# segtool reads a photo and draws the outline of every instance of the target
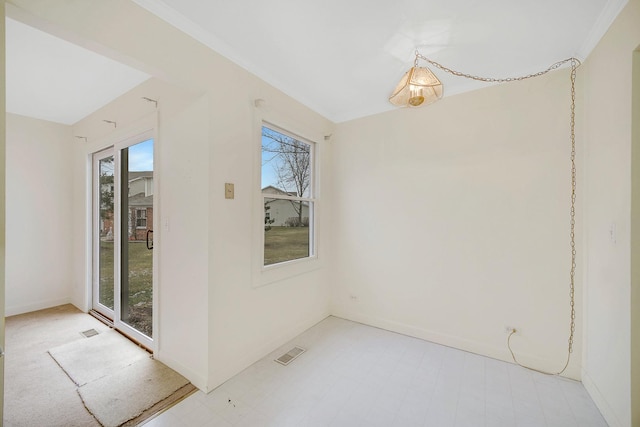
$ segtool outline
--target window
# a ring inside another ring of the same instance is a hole
[[[261,188],[264,213],[264,232],[263,265],[266,266],[314,256],[314,187],[314,144],[269,125],[262,127],[262,171]]]
[[[147,213],[146,209],[136,209],[136,228],[146,228],[147,224]]]

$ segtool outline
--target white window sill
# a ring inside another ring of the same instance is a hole
[[[255,288],[285,280],[290,278],[308,273],[319,269],[323,266],[323,262],[315,256],[305,258],[279,263],[261,267],[254,275],[253,280],[253,287]]]

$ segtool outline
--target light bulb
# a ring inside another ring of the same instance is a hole
[[[423,93],[423,88],[419,86],[414,85],[410,85],[409,87],[410,91],[410,97],[408,101],[408,104],[415,107],[420,105],[423,103],[425,99]]]

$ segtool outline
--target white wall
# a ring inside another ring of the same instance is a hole
[[[631,334],[631,403],[632,413],[631,417],[632,425],[640,423],[640,45],[633,55],[633,85],[632,140],[632,192],[631,225]]]
[[[210,121],[211,130],[210,177],[211,182],[209,259],[211,284],[209,296],[210,318],[209,348],[211,384],[218,384],[329,315],[329,298],[326,263],[330,226],[325,215],[329,194],[324,185],[330,177],[330,151],[333,143],[324,140],[322,136],[333,133],[333,124],[247,73],[237,82],[238,86],[232,92],[237,98],[240,88],[245,88],[244,101],[240,104],[230,103],[229,98],[217,91],[211,96],[212,117]],[[264,232],[260,175],[260,149],[260,118],[268,118],[271,123],[317,143],[316,152],[321,183],[316,206],[318,225],[318,262],[315,269],[302,272],[284,268],[280,278],[265,286],[253,287],[264,275],[254,271],[256,259],[261,263],[254,249],[260,242],[260,234]],[[224,200],[224,182],[235,183],[235,200]],[[259,108],[254,106],[254,99],[264,99],[266,106]],[[224,80],[238,80],[235,74],[220,77]]]
[[[569,204],[570,198],[569,71],[561,70],[533,80],[497,86],[447,98],[423,109],[394,111],[338,125],[332,160],[334,186],[333,313],[344,317],[500,359],[510,360],[504,328],[507,324],[522,331],[513,339],[513,349],[520,360],[540,369],[559,371],[566,361],[569,326]],[[579,379],[581,342],[581,288],[578,276],[576,292],[578,312],[575,353],[566,375]]]
[[[208,241],[208,196],[210,192],[208,162],[208,98],[201,96],[191,102],[185,109],[174,116],[161,115],[158,146],[160,159],[157,169],[160,179],[156,188],[160,189],[160,222],[155,226],[158,238],[153,242],[160,251],[160,285],[158,297],[160,320],[158,327],[160,347],[157,356],[166,363],[183,372],[189,372],[193,383],[204,390],[207,386],[208,356],[208,294],[209,290]]]
[[[72,266],[72,238],[75,228],[72,216],[72,179],[71,158],[73,138],[71,127],[7,113],[6,154],[7,158],[6,173],[6,287],[5,306],[7,315],[13,315],[71,302]]]
[[[640,1],[629,2],[584,64],[586,106],[584,120],[584,129],[586,144],[586,163],[585,230],[587,245],[586,308],[585,341],[583,382],[611,426],[631,426],[630,378],[631,324],[630,311],[640,307],[630,307],[630,260],[631,164],[632,99],[632,53],[640,44]],[[612,224],[615,228],[615,242],[610,237]]]
[[[164,128],[178,139],[163,141],[161,112],[160,121],[161,170],[155,194],[162,200],[159,225],[169,216],[169,233],[159,237],[159,253],[172,254],[176,272],[161,268],[160,275],[160,359],[184,374],[203,390],[210,390],[329,314],[325,270],[319,262],[314,270],[254,288],[254,249],[259,237],[254,231],[254,203],[261,189],[254,160],[261,147],[256,129],[255,98],[265,99],[268,110],[283,118],[282,125],[294,124],[293,131],[303,136],[332,134],[333,124],[127,0],[56,3],[55,8],[45,1],[13,0],[13,4],[22,9],[32,22],[153,73],[181,88],[207,96],[207,113],[201,117],[204,104],[194,101],[195,119],[176,112],[174,129]],[[86,158],[76,157],[75,216],[87,215],[82,176],[86,174]],[[171,247],[161,241],[183,225],[179,222],[190,217],[195,209],[207,220],[205,225],[193,218],[184,237],[176,236]],[[86,268],[79,268],[74,273],[74,302],[87,305],[82,290],[87,278]],[[76,135],[89,136],[89,145],[107,131],[97,124],[73,127]],[[328,176],[329,144],[321,151],[320,173]],[[235,183],[235,200],[224,199],[224,182]],[[75,240],[76,256],[82,257],[86,247],[86,235]],[[198,191],[181,185],[204,176],[207,180]],[[178,134],[180,127],[196,123],[199,128],[193,133]],[[327,238],[319,233],[319,256],[324,257]],[[179,189],[190,194],[173,197],[168,193]],[[208,123],[206,138],[202,139],[202,120]],[[186,271],[188,265],[195,270],[195,276]],[[112,115],[124,116],[122,112],[115,110]],[[181,262],[188,256],[194,263]],[[161,262],[170,262],[162,255]],[[176,181],[170,182],[175,171]]]

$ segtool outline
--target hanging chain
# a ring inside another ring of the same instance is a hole
[[[571,85],[570,130],[570,137],[571,149],[570,153],[571,175],[570,218],[570,245],[571,261],[569,277],[570,321],[567,357],[566,361],[562,369],[555,373],[543,371],[520,364],[516,359],[514,354],[510,346],[510,340],[515,331],[511,332],[508,338],[507,343],[513,359],[515,363],[525,368],[541,373],[549,375],[561,375],[568,367],[573,349],[575,329],[575,284],[576,262],[575,228],[576,178],[576,165],[575,161],[576,157],[575,128],[575,100],[576,98],[575,85],[577,69],[581,62],[575,58],[570,58],[553,65],[542,73],[543,74],[553,69],[557,68],[556,65],[569,62],[571,67],[570,75]]]
[[[575,131],[575,87],[576,73],[577,67],[581,64],[575,58],[571,58],[571,116],[570,125],[571,153],[570,157],[571,163],[571,198],[570,221],[570,235],[571,257],[570,282],[570,294],[571,316],[570,327],[569,348],[568,346],[569,353],[573,353],[573,342],[575,330],[575,283],[576,261],[575,228],[575,212],[576,190],[576,166],[575,162],[576,154]]]
[[[576,94],[575,90],[576,72],[581,63],[578,59],[572,57],[555,63],[550,66],[545,70],[524,76],[504,78],[493,78],[481,77],[453,70],[427,58],[416,51],[414,65],[418,67],[418,59],[422,59],[437,68],[452,75],[478,81],[494,83],[501,83],[519,81],[541,76],[559,68],[565,64],[570,63],[571,70],[570,74],[571,84],[570,129],[570,136],[571,150],[570,154],[571,172],[570,222],[570,247],[571,257],[569,293],[570,305],[570,330],[568,342],[567,360],[561,371],[555,373],[543,371],[523,365],[517,361],[510,344],[511,337],[517,332],[514,328],[507,338],[507,345],[514,362],[520,366],[546,375],[560,375],[567,369],[573,349],[575,330],[575,289],[576,255],[575,234],[576,170],[575,115],[575,104]]]
[[[554,63],[545,70],[535,73],[523,76],[503,78],[498,78],[482,77],[464,73],[448,68],[439,63],[429,59],[416,51],[415,53],[416,57],[414,63],[417,67],[418,59],[422,59],[440,70],[458,77],[462,77],[473,80],[492,83],[503,83],[516,81],[520,81],[541,76],[559,68],[569,62],[577,68],[580,64],[579,60],[573,57]]]

